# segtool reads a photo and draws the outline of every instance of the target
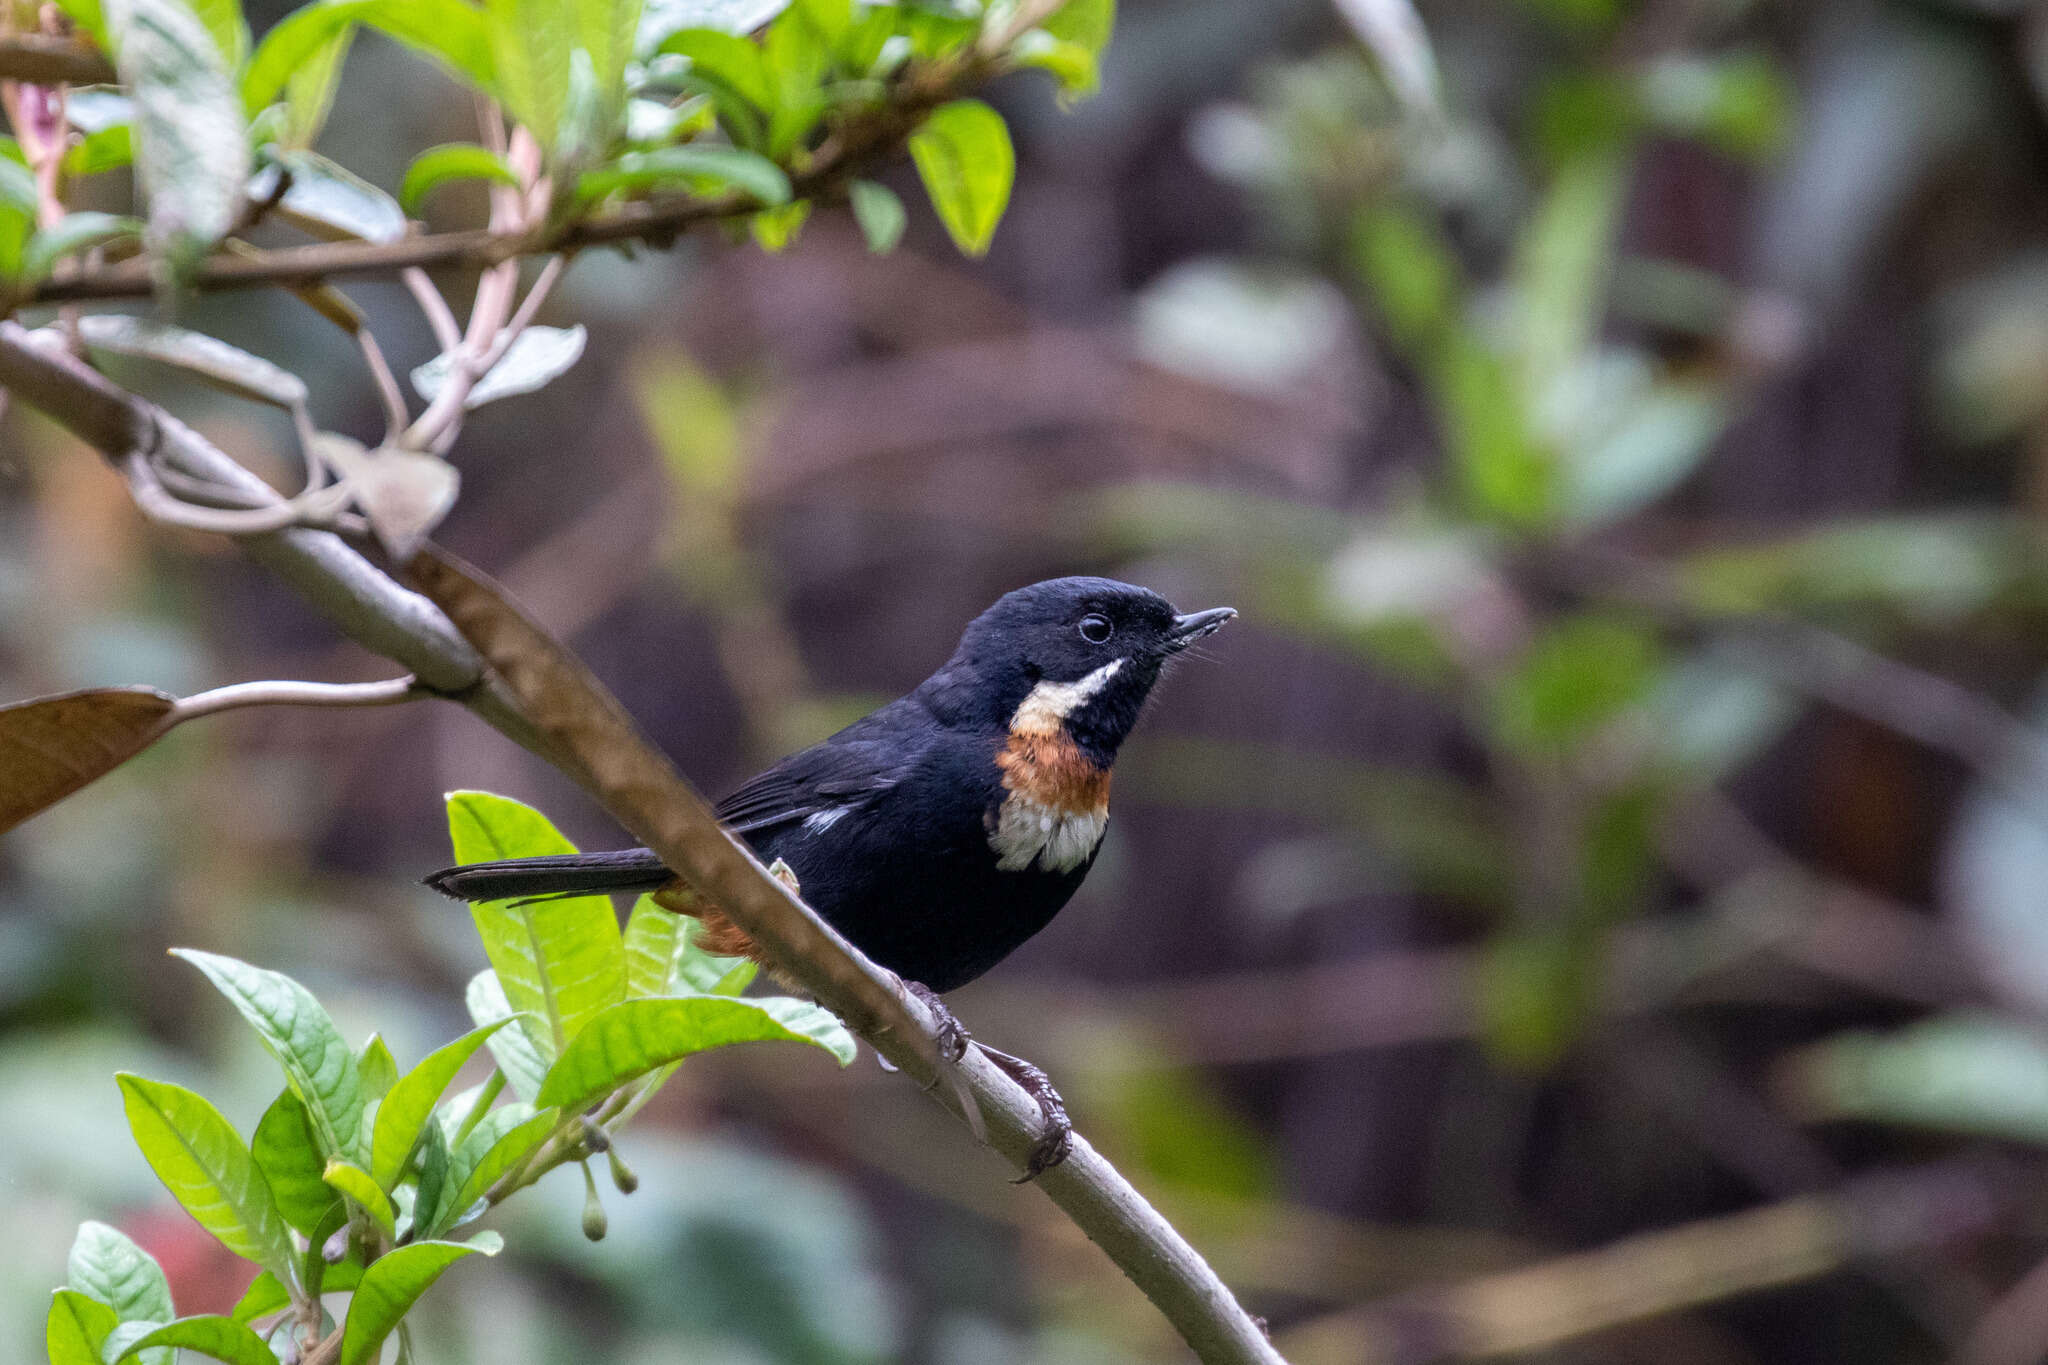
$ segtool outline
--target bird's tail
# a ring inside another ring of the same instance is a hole
[[[471,902],[510,899],[540,899],[565,895],[652,891],[671,881],[673,875],[650,849],[640,849],[534,857],[463,865],[440,870],[422,879],[425,884],[453,898]]]

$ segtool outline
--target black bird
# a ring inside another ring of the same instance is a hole
[[[1107,823],[1112,764],[1168,659],[1237,615],[1230,607],[1182,614],[1148,589],[1104,578],[1068,576],[1009,592],[968,625],[953,656],[917,689],[751,779],[717,806],[717,815],[767,863],[780,858],[793,871],[807,903],[873,960],[931,991],[948,991],[977,978],[1046,925],[1071,896],[1095,860]],[[449,896],[472,901],[656,889],[673,878],[655,854],[643,848],[464,865],[434,873],[424,881]],[[710,909],[698,939],[714,952],[745,953],[752,947],[734,925]]]

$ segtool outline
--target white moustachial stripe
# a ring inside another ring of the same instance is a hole
[[[1055,733],[1064,721],[1096,695],[1122,667],[1124,659],[1117,658],[1075,681],[1066,683],[1039,681],[1017,709],[1010,723],[1012,733],[1040,735]]]

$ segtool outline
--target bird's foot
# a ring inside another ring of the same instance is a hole
[[[934,1024],[934,1036],[941,1058],[950,1063],[960,1061],[972,1036],[931,988],[918,981],[903,979],[902,984],[905,990],[920,1001],[932,1013]]]
[[[1048,1169],[1061,1163],[1071,1154],[1073,1127],[1062,1098],[1043,1070],[1028,1061],[981,1044],[976,1044],[990,1061],[1019,1084],[1039,1105],[1042,1118],[1041,1136],[1028,1155],[1024,1174],[1013,1183],[1028,1183]]]

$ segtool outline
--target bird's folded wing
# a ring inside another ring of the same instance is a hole
[[[715,812],[735,833],[750,834],[813,818],[831,818],[859,807],[898,784],[914,765],[917,751],[896,738],[830,741],[796,753],[752,779],[719,803]]]

